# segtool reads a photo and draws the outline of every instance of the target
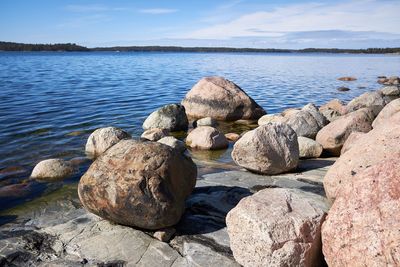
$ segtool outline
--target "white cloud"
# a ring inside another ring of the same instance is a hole
[[[141,13],[150,14],[154,15],[165,14],[174,13],[178,11],[177,9],[158,8],[153,8],[155,9],[142,9],[138,11]]]
[[[294,4],[277,7],[269,11],[259,11],[242,15],[225,23],[221,23],[199,29],[180,37],[186,38],[207,39],[227,39],[237,37],[277,37],[286,35],[288,33],[314,31],[327,31],[331,30],[352,31],[365,31],[384,32],[398,34],[400,33],[400,6],[394,1],[363,0],[359,1],[354,0],[349,2],[339,2],[327,4],[323,3],[316,3]]]

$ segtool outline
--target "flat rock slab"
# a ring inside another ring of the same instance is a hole
[[[186,210],[179,223],[174,226],[176,233],[167,244],[152,237],[153,233],[110,223],[82,209],[76,196],[66,196],[61,192],[37,205],[28,206],[17,214],[10,216],[9,224],[5,215],[0,215],[3,223],[0,227],[0,265],[65,266],[127,266],[171,266],[175,267],[186,266],[240,266],[234,259],[231,250],[225,220],[227,214],[242,199],[262,189],[270,187],[295,188],[304,191],[307,197],[318,201],[325,195],[322,184],[323,177],[330,166],[337,158],[323,158],[323,159],[301,160],[296,172],[272,176],[259,175],[240,169],[202,175],[198,178],[196,188],[186,201]],[[76,191],[75,186],[68,191]]]

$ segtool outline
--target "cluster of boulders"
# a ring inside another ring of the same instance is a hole
[[[150,114],[143,124],[144,131],[139,140],[135,140],[124,130],[112,127],[98,129],[89,136],[86,146],[86,154],[95,160],[85,174],[81,177],[78,188],[79,198],[86,209],[103,218],[124,225],[153,230],[166,229],[178,223],[185,209],[185,201],[195,187],[198,168],[187,154],[186,149],[214,150],[227,148],[230,141],[234,143],[231,157],[236,164],[251,172],[267,175],[275,175],[296,170],[300,158],[317,158],[324,154],[332,156],[340,156],[323,179],[327,198],[334,204],[329,212],[327,203],[320,196],[304,197],[308,193],[297,189],[268,188],[241,200],[237,206],[229,212],[226,221],[233,254],[236,260],[244,266],[321,266],[325,260],[329,266],[349,266],[356,262],[363,266],[400,265],[400,219],[398,211],[400,207],[400,163],[400,89],[396,86],[387,86],[377,91],[365,93],[346,104],[336,99],[320,107],[310,103],[303,107],[288,109],[279,114],[268,114],[236,84],[221,77],[208,77],[200,80],[187,94],[180,104],[172,104],[164,106]],[[31,177],[39,179],[52,177],[57,180],[74,172],[74,168],[66,161],[53,159],[37,164]],[[224,133],[218,129],[218,121],[230,121],[234,120],[257,120],[259,127],[244,133]],[[180,131],[187,132],[186,140],[182,141],[171,135]],[[343,77],[344,81],[351,81],[353,77]]]

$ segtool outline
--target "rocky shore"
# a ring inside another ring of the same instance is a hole
[[[0,266],[312,266],[400,266],[400,163],[400,90],[398,77],[380,77],[378,82],[386,85],[379,90],[365,93],[345,104],[335,99],[319,107],[310,102],[304,107],[286,110],[279,114],[268,114],[236,84],[221,77],[205,77],[193,86],[181,103],[166,105],[150,114],[143,124],[144,132],[140,138],[134,138],[122,129],[111,127],[97,129],[88,138],[85,149],[88,157],[93,161],[79,181],[78,190],[75,185],[64,186],[53,193],[7,211],[6,215],[0,215]],[[59,181],[77,172],[77,163],[61,159],[48,159],[37,164],[30,176],[33,181]],[[231,161],[209,171],[190,156],[194,153],[216,153],[232,147]],[[227,121],[247,125],[244,131],[234,131],[225,126]],[[352,82],[356,77],[340,77],[341,81]]]

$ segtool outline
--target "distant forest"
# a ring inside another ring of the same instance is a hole
[[[241,48],[219,47],[189,47],[167,46],[126,46],[104,47],[89,48],[72,43],[56,44],[29,44],[9,42],[0,42],[0,51],[63,51],[67,52],[78,51],[86,52],[95,51],[134,52],[248,52],[271,53],[342,53],[365,54],[384,54],[395,53],[400,54],[400,47],[394,48],[379,48],[357,49],[318,48],[309,48],[296,50],[294,49],[277,49],[269,48],[265,49],[257,48]]]

